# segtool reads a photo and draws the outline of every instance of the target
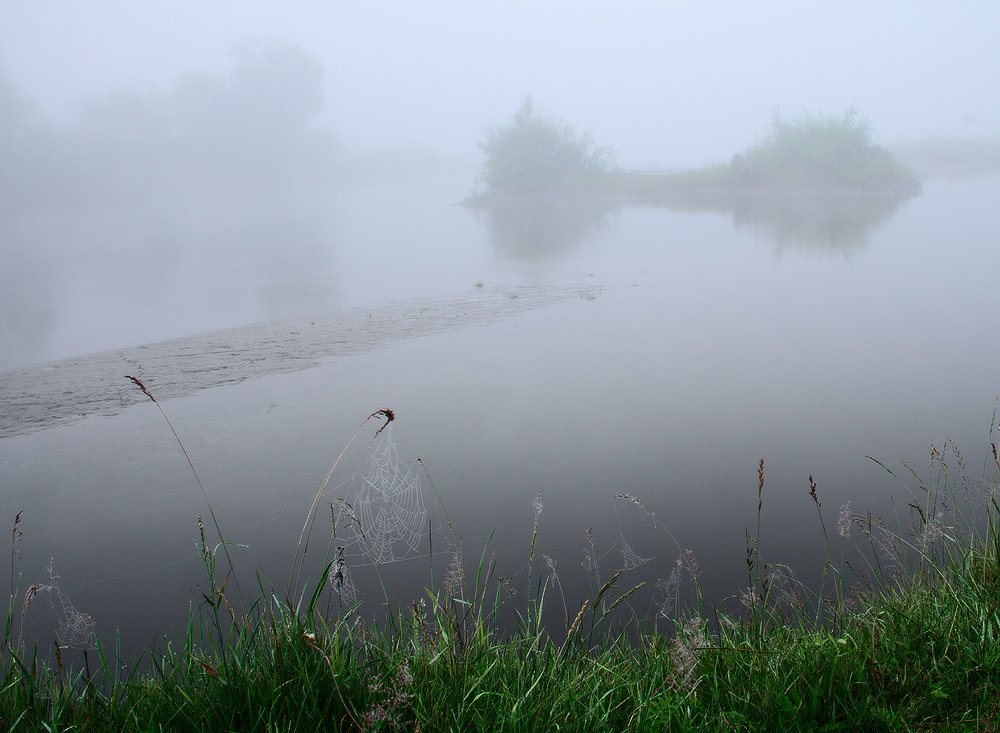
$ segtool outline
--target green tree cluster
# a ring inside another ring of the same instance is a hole
[[[525,98],[510,122],[489,128],[484,139],[479,145],[485,156],[479,180],[493,192],[516,193],[530,193],[571,188],[576,189],[585,187],[615,168],[614,151],[609,147],[597,146],[589,134],[577,134],[573,126],[537,112],[531,96]]]
[[[785,119],[778,111],[773,114],[770,134],[733,159],[733,172],[741,182],[769,188],[853,189],[899,193],[919,192],[920,182],[886,149],[875,142],[870,121],[852,109],[840,114],[805,115],[795,119]]]

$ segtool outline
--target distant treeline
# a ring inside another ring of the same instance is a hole
[[[485,156],[479,181],[487,190],[469,202],[484,204],[499,197],[557,191],[632,199],[692,197],[727,197],[751,194],[830,193],[914,195],[921,191],[920,181],[885,148],[875,143],[871,123],[852,109],[840,115],[807,115],[793,120],[774,113],[770,133],[726,162],[670,173],[623,171],[616,166],[613,148],[598,146],[589,135],[578,134],[573,126],[536,112],[532,98],[527,97],[510,122],[490,128],[480,146]]]
[[[235,52],[236,64],[227,77],[199,70],[182,76],[164,93],[142,95],[131,92],[116,92],[79,102],[67,124],[57,124],[42,117],[31,100],[0,72],[0,211],[13,212],[101,200],[139,200],[165,192],[204,191],[214,186],[273,187],[295,181],[314,184],[328,178],[337,156],[337,143],[331,132],[314,124],[324,106],[323,69],[318,61],[294,46],[271,42],[245,44]]]

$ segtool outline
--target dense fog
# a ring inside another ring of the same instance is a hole
[[[594,2],[504,3],[486,8],[465,3],[389,4],[303,3],[281,8],[267,3],[170,3],[151,7],[106,1],[86,4],[8,3],[0,10],[0,64],[5,148],[46,151],[12,167],[37,171],[63,157],[110,156],[112,166],[127,160],[143,170],[156,170],[171,143],[217,175],[240,174],[240,165],[277,176],[303,158],[320,170],[339,142],[352,151],[411,146],[475,161],[483,128],[509,117],[526,94],[533,94],[543,108],[592,132],[597,141],[614,146],[624,167],[669,168],[726,159],[765,131],[770,113],[835,112],[853,107],[870,117],[884,142],[939,136],[991,137],[1000,125],[1000,103],[989,90],[1000,69],[993,33],[1000,11],[988,1],[955,7],[929,3],[630,3],[614,8]]]
[[[510,3],[484,8],[463,3],[393,4],[304,3],[280,8],[264,3],[138,5],[108,2],[5,4],[0,9],[0,249],[8,257],[0,276],[0,330],[11,347],[6,365],[167,336],[364,301],[334,294],[351,283],[366,290],[413,294],[384,257],[364,271],[378,271],[379,288],[356,274],[338,282],[330,256],[336,241],[340,266],[347,267],[376,236],[374,220],[356,234],[361,248],[337,233],[336,206],[351,208],[349,192],[363,186],[396,186],[432,172],[449,176],[434,200],[453,204],[475,189],[484,138],[532,96],[538,109],[612,152],[615,164],[625,170],[673,170],[728,160],[767,132],[773,114],[839,114],[855,109],[871,125],[876,141],[891,144],[933,138],[992,139],[1000,127],[1000,101],[988,90],[1000,67],[992,33],[999,15],[992,3],[965,4],[960,11],[934,4],[635,3],[612,9],[598,3]],[[536,256],[580,237],[568,220],[537,222],[538,214],[492,212],[485,220],[498,251]],[[136,292],[190,304],[190,320],[159,331],[137,312]],[[194,271],[207,282],[226,282],[236,253],[259,284],[212,287],[220,292],[198,301],[170,274]],[[87,274],[72,259],[39,260],[44,251],[94,251],[94,247],[147,252],[130,264],[116,254]],[[81,299],[101,298],[111,316],[91,316],[84,327],[52,312],[78,313]],[[436,281],[435,255],[424,247],[421,279]],[[184,252],[216,252],[215,260],[195,262]],[[278,273],[296,295],[264,282]],[[386,188],[383,198],[401,205],[398,193]],[[414,263],[400,260],[399,271],[414,272]],[[235,306],[250,291],[254,306]],[[303,274],[314,273],[315,283],[302,287]],[[738,223],[757,218],[737,212]]]

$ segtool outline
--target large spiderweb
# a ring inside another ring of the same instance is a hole
[[[419,473],[414,463],[404,464],[399,460],[396,446],[392,438],[391,428],[387,425],[379,432],[354,477],[347,483],[345,496],[333,503],[336,538],[349,551],[361,553],[369,563],[386,564],[406,559],[417,553],[427,530],[427,510],[423,500]]]

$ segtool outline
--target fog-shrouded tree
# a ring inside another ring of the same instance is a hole
[[[533,98],[528,95],[509,123],[491,126],[479,145],[485,156],[479,180],[492,192],[505,193],[534,193],[553,190],[585,188],[616,167],[612,148],[597,145],[589,134],[578,134],[573,126],[536,111]]]
[[[167,103],[162,97],[131,92],[112,92],[102,96],[88,99],[78,105],[75,126],[71,133],[72,159],[66,161],[67,174],[78,182],[78,193],[89,198],[117,198],[148,193],[154,188],[161,192],[168,183],[175,156],[172,144]]]
[[[247,41],[233,52],[237,63],[228,79],[201,71],[185,75],[175,84],[170,97],[174,133],[181,158],[210,176],[286,180],[329,156],[316,149],[329,143],[330,139],[312,125],[324,107],[323,68],[318,61],[297,47],[285,43]]]
[[[337,158],[334,134],[315,124],[324,106],[323,68],[316,59],[294,45],[273,41],[246,41],[233,51],[234,68],[227,75],[198,70],[187,74],[166,90],[145,92],[113,91],[76,102],[70,122],[61,126],[39,118],[33,105],[0,70],[0,208],[15,217],[24,212],[75,204],[164,206],[181,200],[206,199],[220,193],[237,196],[244,192],[312,187],[331,181]]]
[[[734,156],[733,167],[736,174],[750,184],[775,188],[857,189],[861,191],[876,190],[888,193],[919,193],[920,185],[916,177],[887,150],[876,142],[870,121],[852,108],[841,114],[804,115],[798,118],[786,118],[776,111],[772,115],[770,134],[758,141],[741,155]]]
[[[63,198],[66,160],[70,147],[64,135],[39,115],[36,104],[22,93],[16,84],[0,68],[0,214],[17,215]]]
[[[19,177],[25,174],[24,159],[27,145],[30,141],[30,119],[35,106],[22,95],[16,85],[0,70],[0,211],[11,206]]]
[[[233,110],[244,122],[244,126],[258,133],[289,135],[303,131],[324,108],[323,68],[319,61],[296,46],[274,41],[266,42],[248,41],[236,48],[234,55],[238,63],[230,76],[229,85],[230,102]]]
[[[14,138],[24,129],[35,109],[34,103],[29,99],[23,96],[15,83],[10,81],[0,68],[0,144],[4,144],[4,149],[9,147]]]

